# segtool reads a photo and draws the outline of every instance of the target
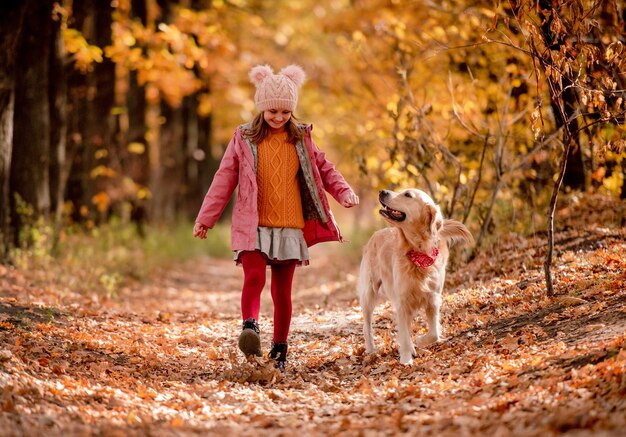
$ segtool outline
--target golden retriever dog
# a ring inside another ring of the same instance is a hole
[[[396,316],[400,359],[401,364],[411,364],[415,355],[415,347],[412,341],[411,323],[419,309],[425,312],[429,332],[419,338],[417,344],[423,346],[441,341],[440,315],[441,297],[449,254],[449,244],[456,241],[471,244],[474,240],[467,228],[458,221],[444,218],[439,208],[428,194],[418,189],[411,188],[398,192],[384,190],[379,192],[379,201],[382,206],[379,212],[391,226],[375,232],[364,248],[357,288],[364,321],[363,330],[367,354],[375,352],[375,341],[372,323],[372,316],[376,304],[384,298],[389,300]]]

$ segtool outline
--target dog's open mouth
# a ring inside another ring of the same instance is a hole
[[[391,220],[395,221],[400,222],[404,221],[406,218],[406,214],[400,211],[391,208],[386,205],[381,203],[382,207],[379,211],[380,214],[386,217]]]

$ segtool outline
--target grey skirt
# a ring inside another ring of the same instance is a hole
[[[268,260],[268,264],[286,262],[295,262],[299,265],[309,265],[309,251],[301,229],[293,228],[283,228],[265,227],[261,226],[257,228],[256,245],[256,249],[262,252]],[[238,265],[241,264],[240,259],[240,255],[242,251],[236,251],[235,256],[235,260]]]

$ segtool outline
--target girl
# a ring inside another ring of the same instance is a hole
[[[276,75],[267,64],[250,69],[250,81],[256,86],[255,103],[259,113],[252,122],[238,127],[226,150],[199,212],[194,228],[194,237],[205,239],[207,231],[214,226],[225,208],[236,186],[239,186],[232,217],[231,242],[237,264],[243,266],[244,280],[241,298],[241,310],[243,325],[238,344],[243,354],[262,356],[259,325],[260,297],[266,281],[265,267],[271,267],[271,294],[274,306],[274,327],[272,347],[268,357],[276,360],[275,366],[284,372],[287,355],[287,340],[292,314],[291,292],[293,276],[296,265],[307,265],[309,260],[308,246],[325,241],[342,241],[342,237],[331,212],[324,190],[328,191],[345,208],[356,206],[360,201],[344,178],[311,140],[311,126],[296,123],[292,115],[298,101],[298,91],[305,79],[305,74],[301,67],[294,65],[287,66]]]

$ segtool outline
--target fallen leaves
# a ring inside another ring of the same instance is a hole
[[[13,357],[13,355],[11,351],[9,350],[3,349],[5,350],[0,350],[0,362],[3,362],[11,360]]]
[[[5,269],[0,288],[12,291],[0,299],[0,410],[0,427],[18,436],[36,435],[47,430],[88,435],[145,435],[244,434],[246,429],[260,429],[268,435],[371,435],[400,433],[430,435],[548,435],[576,430],[611,433],[626,426],[626,351],[625,265],[621,260],[626,250],[626,237],[612,240],[602,233],[606,246],[590,245],[590,252],[563,252],[568,268],[560,270],[560,296],[548,300],[541,284],[541,266],[529,257],[524,272],[516,270],[516,249],[538,252],[537,241],[503,240],[512,247],[492,254],[491,265],[478,259],[449,276],[457,288],[444,296],[442,323],[446,341],[418,350],[412,366],[403,366],[398,363],[393,316],[389,306],[380,306],[375,313],[378,353],[369,355],[364,352],[360,311],[355,302],[356,263],[328,256],[297,272],[294,293],[294,311],[287,373],[279,373],[267,356],[245,360],[237,349],[239,292],[231,284],[238,283],[242,272],[229,261],[209,260],[205,270],[220,273],[229,286],[221,288],[214,272],[207,286],[194,288],[185,281],[186,270],[173,272],[176,284],[186,291],[180,294],[167,280],[120,293],[119,301],[70,300],[60,305],[62,291],[40,288],[30,290],[24,272]],[[272,330],[270,293],[264,293],[261,322],[264,352],[268,350]],[[414,326],[415,336],[424,333],[419,317]],[[193,266],[193,277],[197,279],[198,265]]]
[[[583,299],[577,297],[569,296],[561,296],[557,298],[558,302],[567,307],[572,306],[579,305],[587,303],[587,301]]]

